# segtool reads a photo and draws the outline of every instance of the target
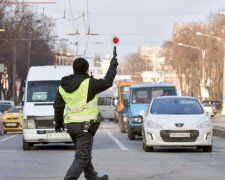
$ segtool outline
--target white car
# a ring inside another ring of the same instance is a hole
[[[188,96],[161,96],[153,98],[151,102],[147,113],[144,119],[142,131],[143,135],[143,148],[146,152],[154,150],[154,147],[166,146],[169,147],[176,146],[195,147],[203,149],[204,152],[212,152],[212,134],[213,130],[212,125],[210,118],[204,110],[202,104],[197,98]]]

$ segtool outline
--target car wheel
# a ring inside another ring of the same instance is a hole
[[[210,146],[205,146],[201,147],[203,148],[203,152],[212,152],[212,145]]]
[[[6,134],[8,132],[4,130],[3,133]]]
[[[2,128],[0,131],[0,135],[1,137],[4,133]]]
[[[145,142],[143,140],[143,148],[145,152],[153,152],[154,148],[152,146],[150,147],[151,146],[146,146]]]
[[[135,135],[133,131],[129,128],[128,129],[128,138],[131,140],[135,140]]]
[[[26,142],[23,138],[23,150],[31,150],[31,149],[33,145],[34,144]]]

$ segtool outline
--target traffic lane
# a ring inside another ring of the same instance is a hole
[[[129,140],[128,138],[128,134],[126,133],[122,133],[120,132],[118,123],[114,123],[113,121],[109,121],[105,120],[106,121],[101,122],[101,124],[100,128],[104,130],[108,135],[112,141],[113,143],[117,145],[115,149],[127,150],[128,149],[139,149],[141,147],[142,149],[142,136],[136,136],[136,139],[134,140]],[[97,134],[96,138],[98,138],[99,132],[97,132]],[[119,140],[119,143],[116,141]],[[123,145],[120,145],[121,144]]]
[[[110,179],[186,179],[199,179],[203,178],[208,179],[220,179],[224,176],[225,140],[214,136],[214,147],[212,153],[200,153],[186,148],[182,149],[161,149],[151,153],[147,153],[142,150],[141,146],[135,143],[138,147],[126,150],[122,150],[119,148],[113,149],[111,145],[114,141],[109,141],[107,149],[103,149],[106,143],[102,142],[101,135],[102,133],[106,139],[107,138],[107,134],[101,126],[94,142],[93,157],[93,162],[97,171],[107,173],[110,175]],[[49,180],[53,179],[58,180],[62,179],[73,160],[74,151],[55,146],[55,149],[53,148],[42,146],[31,151],[22,151],[22,136],[18,135],[0,143],[0,169],[1,167],[0,179],[8,180],[19,179],[39,179]],[[115,129],[108,124],[108,129],[114,133]],[[129,142],[141,142],[141,140],[137,140],[133,141],[127,140]],[[124,133],[123,135],[124,140],[127,138]],[[1,150],[3,146],[5,150]],[[116,135],[121,135],[121,133]]]

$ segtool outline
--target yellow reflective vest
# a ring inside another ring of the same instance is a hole
[[[71,93],[66,92],[60,85],[59,90],[59,92],[64,100],[66,104],[65,108],[64,123],[79,122],[83,122],[97,119],[98,112],[97,103],[97,96],[95,96],[92,100],[87,103],[87,99],[89,84],[90,79],[88,78],[89,79],[85,79],[80,85],[78,89]]]

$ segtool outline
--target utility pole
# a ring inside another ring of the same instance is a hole
[[[31,39],[26,42],[28,43],[27,50],[27,73],[29,71],[30,65],[31,49],[31,45],[32,39]]]
[[[13,56],[12,71],[12,98],[15,102],[15,98],[16,96],[15,95],[16,91],[15,93],[16,81],[16,43],[14,40],[13,47]]]

